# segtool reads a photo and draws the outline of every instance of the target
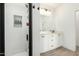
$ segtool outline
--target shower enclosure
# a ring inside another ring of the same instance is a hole
[[[32,56],[32,4],[30,3],[0,3],[0,56],[5,56],[3,55],[8,56]]]
[[[39,12],[40,8],[40,4],[38,3],[0,3],[0,56],[34,56],[38,55],[36,56],[40,55],[40,46],[39,48],[40,44],[40,39],[39,35],[40,37],[39,33],[40,31],[39,27],[40,29],[39,22],[40,17],[39,14],[40,16]]]
[[[6,47],[5,51],[5,55],[9,55],[13,56],[11,55],[16,56],[31,56],[32,54],[32,25],[31,27],[32,23],[32,4],[30,3],[5,3],[5,49]]]

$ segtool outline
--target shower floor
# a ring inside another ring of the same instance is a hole
[[[28,56],[28,52],[24,51],[25,52],[21,52],[14,55],[12,56]]]

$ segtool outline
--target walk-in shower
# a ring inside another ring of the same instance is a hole
[[[39,24],[40,16],[39,12],[40,8],[40,4],[38,3],[0,3],[0,56],[4,55],[5,56],[34,56],[38,55],[36,56],[40,55],[40,46],[39,48],[40,44],[40,37],[39,33],[40,31],[39,27],[40,28]]]
[[[31,56],[32,54],[32,4],[30,3],[5,3],[4,6],[5,4],[4,8],[5,6],[5,55],[8,56]]]

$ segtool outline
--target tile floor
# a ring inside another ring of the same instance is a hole
[[[28,55],[27,51],[23,51],[25,52],[21,52],[14,55],[12,56],[28,56]]]

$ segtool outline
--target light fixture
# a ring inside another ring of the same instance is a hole
[[[47,10],[49,9],[40,8],[40,13],[41,15],[50,16],[51,15],[51,11]]]

